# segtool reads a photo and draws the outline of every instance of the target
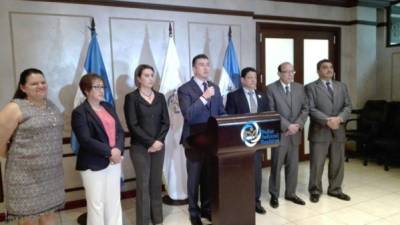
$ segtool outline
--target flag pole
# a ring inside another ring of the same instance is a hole
[[[92,16],[91,25],[92,26],[88,27],[91,31],[91,32],[95,32],[96,31],[95,26],[95,21],[93,17]]]
[[[169,26],[169,37],[173,37],[173,34],[172,25],[170,21]]]
[[[188,199],[178,200],[173,199],[167,194],[162,197],[162,200],[164,204],[171,205],[175,205],[175,206],[179,205],[183,205],[188,204]],[[169,26],[169,38],[173,38],[173,33],[172,24],[170,21]]]
[[[77,220],[78,224],[82,225],[86,225],[87,223],[87,212],[83,213],[79,216],[78,216]],[[95,31],[96,33],[95,25],[95,21],[93,16],[91,22],[90,26],[88,26],[88,28],[91,32],[91,34],[92,36]]]

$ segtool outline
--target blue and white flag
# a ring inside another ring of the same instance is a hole
[[[106,70],[104,64],[101,53],[99,45],[97,39],[97,34],[94,29],[92,29],[91,36],[91,40],[89,44],[88,50],[84,66],[84,71],[82,76],[87,73],[95,73],[101,76],[104,81],[104,95],[105,101],[114,106],[114,101]],[[85,99],[84,95],[78,88],[74,100],[74,108],[80,105]],[[79,149],[79,144],[77,139],[74,133],[72,131],[71,140],[71,147],[73,151],[76,155]]]
[[[186,160],[184,148],[180,143],[180,139],[183,126],[183,117],[179,107],[177,92],[178,87],[183,83],[180,77],[180,63],[173,37],[171,36],[169,42],[162,75],[161,79],[160,92],[165,95],[168,107],[170,122],[170,128],[165,140],[165,155],[163,167],[163,174],[167,192],[170,198],[174,200],[183,200],[187,198],[187,181]]]
[[[219,82],[219,86],[221,93],[223,96],[232,91],[240,87],[241,86],[240,81],[240,71],[239,64],[237,60],[236,52],[234,46],[231,36],[231,29],[229,29],[229,36],[228,34],[229,40],[228,45],[225,53],[223,65]]]

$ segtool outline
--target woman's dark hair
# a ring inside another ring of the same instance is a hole
[[[26,99],[27,97],[26,93],[21,90],[21,86],[25,85],[29,76],[33,74],[41,74],[44,78],[44,75],[42,71],[38,69],[34,68],[27,68],[29,69],[25,69],[20,75],[20,76],[16,92],[15,91],[13,99]]]
[[[154,70],[153,67],[147,64],[141,64],[139,65],[138,65],[135,71],[134,76],[135,86],[138,87],[139,87],[140,84],[138,80],[139,78],[140,77],[141,77],[143,70],[148,69],[152,70],[154,74]]]
[[[103,83],[104,85],[104,79],[103,81],[102,77],[97,74],[93,73],[87,73],[89,74],[85,74],[80,80],[79,85],[81,91],[86,98],[87,96],[86,92],[89,92],[92,88],[93,82],[96,80],[101,80]]]

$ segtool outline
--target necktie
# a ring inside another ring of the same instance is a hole
[[[203,92],[205,92],[207,90],[208,86],[207,82],[203,82],[202,85],[203,83]]]
[[[332,98],[334,95],[334,94],[331,84],[331,82],[327,81],[326,84],[328,91]]]
[[[289,87],[287,84],[285,87],[285,94],[288,95],[289,95],[290,91],[289,93]]]
[[[254,93],[253,91],[249,91],[248,93],[249,97],[250,109],[250,113],[256,113],[257,111],[257,106],[255,101],[253,97]]]

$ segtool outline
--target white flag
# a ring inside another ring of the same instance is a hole
[[[177,93],[177,89],[182,83],[180,76],[180,63],[173,37],[170,37],[160,85],[160,92],[164,94],[168,105],[170,124],[170,128],[165,140],[165,154],[163,170],[167,191],[170,198],[174,200],[182,200],[187,198],[187,182],[186,159],[184,149],[180,142],[183,125],[183,117],[180,111]]]
[[[221,73],[219,82],[218,86],[219,84],[220,91],[222,96],[225,96],[230,92],[236,89],[236,88],[231,79],[225,68],[226,67],[223,67]]]

